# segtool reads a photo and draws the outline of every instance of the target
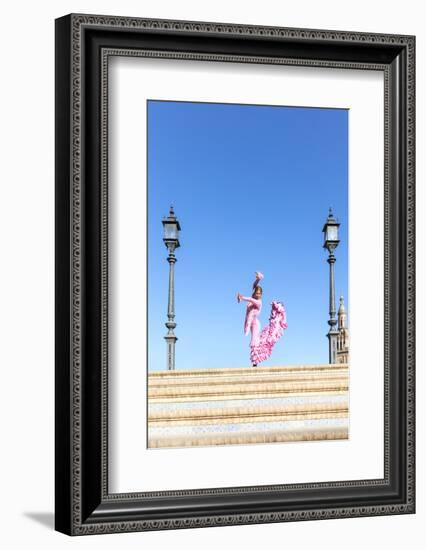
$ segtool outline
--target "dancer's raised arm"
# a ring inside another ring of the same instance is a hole
[[[242,301],[246,301],[251,303],[255,305],[258,305],[260,301],[252,297],[246,297],[242,295],[239,293],[237,293],[237,300],[239,304]]]
[[[263,274],[260,272],[255,272],[255,280],[253,284],[253,289],[255,289],[258,285],[260,280],[263,279]]]

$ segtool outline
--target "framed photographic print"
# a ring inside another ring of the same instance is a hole
[[[405,36],[72,14],[56,20],[56,530],[72,535],[413,513],[415,509],[414,452],[414,269],[415,37]]]

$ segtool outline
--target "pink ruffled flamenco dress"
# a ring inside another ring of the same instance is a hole
[[[253,365],[257,365],[270,357],[273,347],[280,338],[287,327],[286,311],[284,305],[278,301],[273,301],[271,305],[271,312],[268,325],[264,327],[262,331],[260,329],[260,322],[258,318],[262,308],[262,300],[251,297],[240,296],[240,299],[248,302],[246,312],[244,331],[246,335],[251,331],[250,350],[250,359]],[[255,281],[253,284],[253,294],[263,276],[260,272],[257,272]]]

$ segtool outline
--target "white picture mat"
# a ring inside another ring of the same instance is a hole
[[[265,65],[163,60],[121,57],[110,60],[109,153],[109,285],[109,492],[128,492],[366,479],[383,478],[383,351],[384,341],[383,318],[384,310],[383,215],[383,126],[383,76],[381,72]],[[348,307],[350,323],[350,429],[349,440],[172,449],[147,449],[146,350],[146,99],[345,108],[349,108],[349,294]]]

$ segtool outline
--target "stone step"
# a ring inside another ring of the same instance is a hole
[[[277,366],[232,368],[208,369],[190,369],[155,371],[149,371],[149,379],[155,379],[168,378],[172,379],[199,376],[206,376],[207,372],[209,377],[240,375],[256,376],[260,373],[264,374],[269,373],[273,374],[276,373],[311,371],[317,372],[323,370],[329,370],[336,371],[348,369],[348,364],[330,364],[309,364]]]
[[[242,407],[232,407],[192,409],[185,409],[174,411],[157,411],[149,413],[148,419],[150,427],[178,425],[200,425],[220,423],[264,422],[268,421],[331,418],[344,417],[348,415],[348,402],[340,402],[338,403],[320,403],[286,406],[270,407],[272,406]]]
[[[259,444],[272,443],[304,441],[333,440],[340,440],[348,438],[348,430],[347,425],[333,427],[297,428],[290,430],[263,430],[236,433],[230,432],[216,432],[205,434],[191,434],[160,436],[152,434],[149,438],[149,447],[154,449],[157,448],[177,448],[219,445]]]
[[[318,394],[331,393],[339,393],[348,391],[348,379],[332,380],[318,380],[306,382],[297,382],[269,383],[248,385],[243,383],[238,385],[231,385],[225,384],[221,385],[180,387],[167,387],[149,390],[148,394],[149,400],[153,402],[162,401],[175,401],[217,399],[235,399],[259,397],[273,397],[288,395]]]
[[[272,383],[298,381],[331,380],[338,380],[347,379],[348,375],[347,371],[338,372],[326,371],[318,372],[299,372],[277,373],[265,375],[249,376],[245,375],[212,377],[206,376],[196,378],[194,377],[171,379],[149,380],[148,386],[149,390],[165,387],[179,387],[183,388],[193,386],[203,386],[207,385],[212,386],[224,385],[225,384],[229,385],[233,384],[238,385],[243,384],[248,385],[266,383]]]

